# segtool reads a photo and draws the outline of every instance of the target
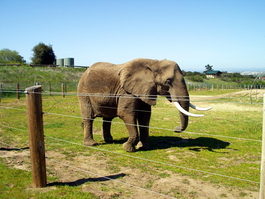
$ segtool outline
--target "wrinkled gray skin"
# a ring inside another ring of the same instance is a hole
[[[142,150],[148,150],[149,123],[151,114],[151,106],[156,104],[157,95],[165,96],[171,102],[178,101],[185,110],[189,111],[189,97],[184,79],[179,66],[175,62],[167,60],[136,59],[120,65],[116,65],[109,63],[102,62],[96,63],[86,70],[79,81],[78,88],[78,95],[84,127],[84,144],[91,146],[96,144],[92,131],[93,119],[97,117],[103,117],[103,137],[106,142],[112,142],[113,139],[110,132],[111,122],[114,117],[120,117],[124,122],[127,128],[129,134],[129,138],[123,145],[124,149],[129,152],[134,152],[136,144],[138,143],[137,147]],[[181,126],[175,127],[174,132],[180,132],[185,130],[188,124],[188,117],[180,112]]]

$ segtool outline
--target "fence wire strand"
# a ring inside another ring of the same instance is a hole
[[[132,126],[143,127],[151,129],[162,130],[168,131],[172,131],[173,129],[164,128],[148,126],[141,125],[137,125],[123,122],[111,121],[106,120],[97,118],[94,119],[90,118],[83,118],[80,116],[76,116],[61,114],[49,112],[42,112],[45,114],[60,116],[73,118],[80,119],[87,119],[99,122],[103,122],[115,124]],[[203,133],[198,132],[182,131],[182,133],[194,134],[205,135],[210,136],[227,138],[244,140],[249,141],[262,142],[262,140],[257,140],[253,139],[236,137],[220,135]],[[11,107],[1,106],[0,104],[0,108],[13,109],[13,110],[26,111],[25,109],[20,109]],[[1,125],[0,123],[0,126],[8,127],[9,126]],[[16,129],[13,127],[9,127],[14,129]]]
[[[123,94],[119,95],[113,94],[91,93],[86,93],[66,92],[53,92],[46,91],[42,92],[36,92],[33,94],[38,94],[54,96],[58,96],[63,94],[65,96],[88,96],[92,97],[113,98],[120,98],[127,99],[125,98],[132,99],[141,97],[143,99],[156,100],[158,100],[163,101],[161,100],[167,101],[167,95],[162,95],[161,94],[162,98],[156,97],[160,95],[151,95],[133,94],[135,95],[129,94]],[[226,97],[222,97],[222,101],[210,99],[211,100],[206,100],[208,96],[200,96],[198,97],[203,98],[202,100],[194,99],[196,100],[191,99],[189,100],[196,102],[220,103],[232,103],[245,104],[262,105],[262,102],[253,102],[252,90],[250,90],[249,96],[230,97],[230,96]],[[192,98],[192,95],[188,96],[170,96],[173,98],[177,97],[180,101],[187,101],[189,97]],[[21,94],[23,93],[27,93],[27,91],[22,90],[16,91],[18,90],[10,90],[8,91],[4,90],[3,93],[5,92],[10,93],[17,93]],[[243,101],[238,102],[228,101],[224,101],[224,99],[229,99],[227,100],[233,99],[233,100],[237,99],[242,100],[247,100],[247,102]],[[256,100],[262,99],[262,97],[256,97]]]
[[[87,93],[67,92],[61,92],[63,91],[58,92],[44,91],[42,92],[34,92],[34,94],[51,95],[57,96],[61,96],[63,94],[66,96],[86,96],[95,97],[114,98],[118,97],[121,98],[139,98],[139,96],[146,98],[157,99],[157,96],[168,97],[172,96],[173,97],[184,98],[189,97],[194,95],[183,96],[161,95],[153,95],[133,94],[126,94],[104,93]],[[256,95],[254,94],[252,94],[252,90],[249,90],[249,96],[246,96],[232,97],[228,95],[230,97],[221,97],[223,98],[240,99],[244,98],[245,99],[251,99],[249,98]],[[0,92],[5,93],[15,93],[24,94],[28,93],[28,91],[22,90],[3,90]],[[201,96],[199,95],[199,97],[207,98],[207,96]],[[259,89],[260,91],[264,91],[264,89]],[[198,93],[199,94],[199,91],[197,91]],[[167,100],[166,98],[163,99]],[[258,97],[261,98],[263,97]]]
[[[111,121],[95,118],[96,119],[87,118],[83,118],[78,116],[74,116],[61,114],[47,112],[43,112],[47,114],[62,116],[67,117],[77,118],[80,119],[87,119],[100,122],[112,123],[113,124],[127,125],[132,126],[143,127],[151,129],[162,130],[169,131],[173,131],[173,129],[162,128],[158,127],[146,126],[142,125],[138,125],[127,123],[121,122]],[[227,136],[212,134],[202,133],[196,132],[182,131],[182,133],[197,134],[211,136],[213,136],[227,138],[237,139],[249,141],[262,142],[262,140],[258,140],[246,138],[242,138],[238,137]]]

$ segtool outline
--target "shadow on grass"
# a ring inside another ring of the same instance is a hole
[[[189,147],[189,150],[197,151],[206,150],[213,152],[216,152],[215,149],[224,149],[230,145],[230,143],[228,142],[213,138],[205,137],[201,137],[193,139],[192,138],[186,139],[184,139],[179,137],[167,136],[150,136],[149,139],[151,150],[161,149],[165,149],[173,147]]]
[[[25,150],[29,149],[29,147],[19,148],[5,148],[1,147],[0,150],[1,152],[1,150],[4,151],[16,151]]]
[[[47,186],[70,186],[72,187],[79,186],[86,183],[87,182],[95,182],[99,181],[101,182],[117,179],[125,176],[127,174],[122,173],[121,174],[111,175],[103,177],[93,178],[85,178],[81,179],[71,182],[60,182],[48,183]]]
[[[193,139],[192,138],[186,139],[180,138],[182,137],[168,136],[149,136],[149,141],[150,149],[148,150],[167,149],[173,147],[184,147],[189,148],[189,150],[197,151],[206,150],[213,152],[218,152],[213,150],[223,149],[227,148],[230,144],[229,142],[223,141],[218,139],[206,137],[201,137]],[[123,138],[116,140],[114,139],[111,143],[114,144],[122,144],[127,141],[128,138]],[[108,143],[99,143],[103,145],[110,143]]]

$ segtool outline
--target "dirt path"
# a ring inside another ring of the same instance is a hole
[[[147,173],[143,173],[140,169],[133,169],[129,167],[124,167],[120,168],[118,173],[109,173],[106,169],[107,159],[99,159],[95,156],[84,157],[82,154],[76,155],[72,161],[67,160],[65,155],[53,152],[48,152],[45,154],[49,157],[53,157],[53,159],[47,159],[48,175],[55,176],[60,180],[57,182],[47,182],[50,184],[46,188],[34,190],[42,192],[51,191],[55,189],[60,189],[60,185],[80,186],[83,192],[90,192],[103,199],[118,198],[130,199],[147,198],[155,198],[159,199],[170,198],[197,198],[202,199],[206,198],[215,199],[224,198],[235,199],[242,198],[247,199],[258,198],[258,192],[246,191],[242,189],[233,189],[208,182],[200,180],[196,180],[167,171],[167,175],[165,177],[161,177]],[[0,155],[3,159],[3,162],[10,167],[29,171],[30,169],[29,150],[6,150],[5,147],[0,145]]]

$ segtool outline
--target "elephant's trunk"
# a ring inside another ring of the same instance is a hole
[[[212,109],[212,107],[205,108],[201,108],[194,105],[190,103],[190,101],[188,93],[187,93],[181,97],[178,97],[172,100],[177,108],[178,108],[180,114],[181,126],[176,126],[174,129],[175,132],[181,132],[185,130],[187,128],[188,124],[188,116],[198,117],[202,117],[205,115],[199,114],[194,114],[189,112],[189,107],[190,107],[197,110],[202,111],[206,111]]]
[[[194,105],[190,103],[189,93],[188,93],[184,78],[182,77],[179,78],[182,80],[178,81],[173,81],[170,87],[169,88],[170,97],[168,97],[171,102],[174,102],[175,106],[178,108],[180,115],[180,117],[181,125],[174,128],[174,132],[181,132],[185,130],[187,128],[188,124],[189,116],[197,117],[201,117],[205,115],[197,114],[193,114],[189,112],[189,107],[194,108],[194,109],[204,111],[209,110],[213,107],[203,108],[201,108]]]
[[[188,124],[189,116],[180,111],[179,112],[180,116],[180,120],[181,124],[180,126],[176,126],[174,129],[174,132],[181,132],[185,130],[187,128]],[[178,100],[178,102],[181,107],[182,108],[186,111],[189,112],[189,96],[186,96],[184,99]]]
[[[176,104],[174,105],[178,104],[179,107],[176,107],[179,109],[181,125],[180,126],[176,126],[174,129],[175,132],[179,132],[184,131],[187,127],[189,118],[187,114],[184,113],[189,112],[189,106],[190,102],[189,95],[183,78],[182,82],[182,86],[178,85],[174,86],[174,85],[169,89],[171,100]]]

